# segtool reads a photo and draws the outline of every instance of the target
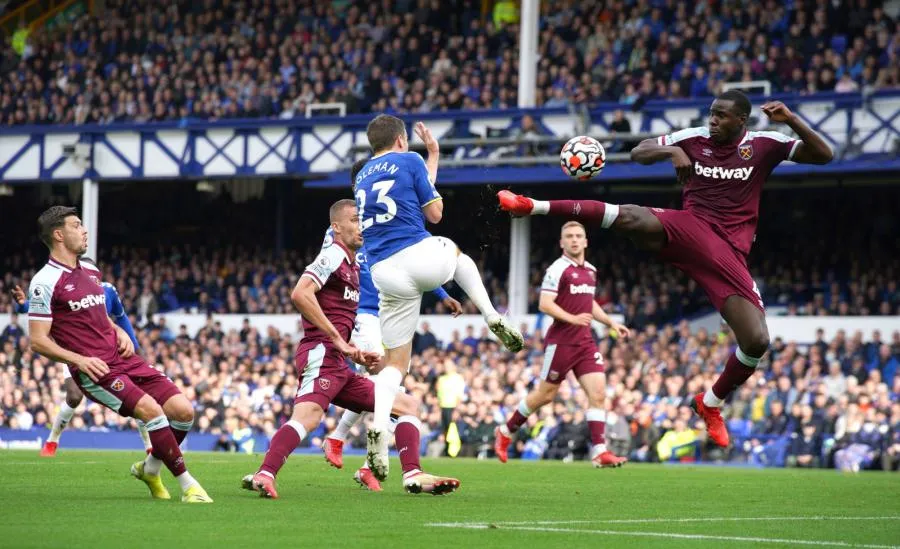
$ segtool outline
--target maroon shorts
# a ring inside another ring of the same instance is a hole
[[[337,406],[359,412],[374,410],[374,385],[371,380],[358,374],[348,366],[343,355],[328,343],[317,341],[309,341],[300,343],[295,356],[295,363],[300,387],[293,402],[314,402],[327,411],[329,404],[333,403]]]
[[[593,341],[577,344],[548,344],[545,349],[543,367],[541,373],[541,379],[550,383],[559,384],[565,379],[569,371],[573,371],[577,379],[588,373],[601,373],[605,372],[603,358],[597,346]]]
[[[735,295],[741,296],[764,312],[764,306],[757,285],[750,275],[745,257],[714,231],[711,226],[688,211],[652,208],[650,210],[661,222],[666,232],[668,243],[660,253],[662,259],[676,267],[697,282],[706,292],[715,308],[720,311],[728,297]]]
[[[107,363],[110,371],[95,383],[85,374],[75,368],[71,368],[72,378],[88,398],[115,411],[121,415],[131,417],[138,402],[146,393],[162,406],[172,397],[180,393],[178,387],[165,375],[148,364],[142,357],[136,355],[129,358],[119,358],[115,361]]]

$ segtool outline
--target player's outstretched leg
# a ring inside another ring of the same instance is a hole
[[[396,445],[399,455],[403,472],[403,484],[406,491],[413,494],[424,493],[429,493],[433,495],[442,495],[450,493],[460,488],[460,481],[454,478],[438,476],[422,471],[419,458],[421,422],[414,416],[406,415],[399,417],[395,432]]]
[[[721,312],[724,318],[733,331],[738,342],[738,348],[728,359],[724,370],[709,390],[694,397],[691,406],[697,414],[701,416],[706,424],[708,437],[723,448],[729,445],[729,437],[728,432],[720,413],[720,408],[731,393],[743,384],[752,375],[769,346],[769,336],[764,313],[761,309],[743,297],[734,294],[726,300]]]
[[[509,323],[507,319],[498,313],[492,304],[475,262],[467,255],[460,252],[457,260],[457,264],[453,279],[463,290],[479,310],[487,323],[490,330],[494,333],[507,349],[513,352],[519,352],[524,346],[524,339],[521,333]]]
[[[591,224],[599,224],[601,228],[610,229],[623,234],[633,240],[638,247],[648,251],[659,251],[665,246],[666,240],[665,230],[658,218],[645,207],[633,205],[619,205],[591,200],[562,200],[540,201],[505,190],[498,192],[499,207],[515,216],[538,215],[547,215],[562,216]]]
[[[145,460],[134,464],[131,470],[132,475],[146,483],[155,499],[169,499],[169,493],[162,484],[159,474],[163,463],[179,482],[182,492],[182,501],[186,503],[212,503],[213,501],[206,492],[187,470],[175,433],[161,406],[150,395],[143,395],[135,407],[134,415],[144,422],[150,437],[153,451]],[[183,395],[178,395],[185,400]],[[178,397],[172,397],[170,401]]]
[[[83,395],[79,388],[72,378],[67,377],[64,382],[66,396],[64,402],[60,405],[60,409],[52,424],[50,435],[41,450],[40,456],[45,457],[54,457],[58,447],[58,443],[61,435],[73,417],[77,408],[83,400]]]

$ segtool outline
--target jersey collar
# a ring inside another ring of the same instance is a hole
[[[71,273],[73,270],[73,268],[66,265],[50,256],[48,260],[48,264],[55,268],[62,270],[67,273]],[[77,263],[75,269],[79,268]]]
[[[585,266],[584,265],[584,263],[580,264],[575,261],[575,260],[568,256],[564,253],[563,255],[562,253],[562,258],[567,262],[574,266],[579,267]]]
[[[355,264],[355,254],[351,253],[349,249],[338,239],[335,238],[333,242],[344,254],[344,258],[351,266]]]

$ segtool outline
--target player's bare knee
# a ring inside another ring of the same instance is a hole
[[[754,333],[749,337],[747,342],[742,346],[741,350],[749,356],[756,358],[762,357],[767,351],[770,345],[770,338],[767,330],[762,330]]]
[[[161,405],[148,395],[144,395],[134,407],[133,416],[134,417],[143,421],[146,422],[150,421],[164,414]]]
[[[174,397],[167,401],[164,407],[167,416],[170,420],[187,423],[188,422],[193,422],[194,418],[194,409],[190,402],[184,396],[179,397]]]
[[[80,392],[72,393],[67,391],[65,399],[68,406],[73,409],[77,408],[83,400],[83,396]]]

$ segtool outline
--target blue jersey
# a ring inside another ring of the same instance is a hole
[[[102,282],[102,286],[105,294],[107,315],[113,319],[114,323],[125,331],[128,335],[133,343],[135,350],[140,348],[136,335],[117,292],[116,288],[110,283],[106,282]],[[17,314],[26,314],[29,309],[29,302],[27,299],[23,304],[16,307]]]
[[[425,218],[421,208],[442,198],[430,181],[425,163],[419,154],[411,152],[403,153],[391,152],[369,160],[360,171],[355,180],[355,197],[370,265],[374,265],[390,256],[431,236],[425,228]]]
[[[358,314],[369,314],[377,317],[379,313],[379,295],[372,279],[367,256],[365,244],[357,251],[356,260],[359,265],[360,298],[358,310]],[[323,247],[326,247],[332,243],[334,238],[333,229],[327,229],[323,243]],[[443,300],[450,295],[441,287],[439,287],[433,291],[439,300]]]

